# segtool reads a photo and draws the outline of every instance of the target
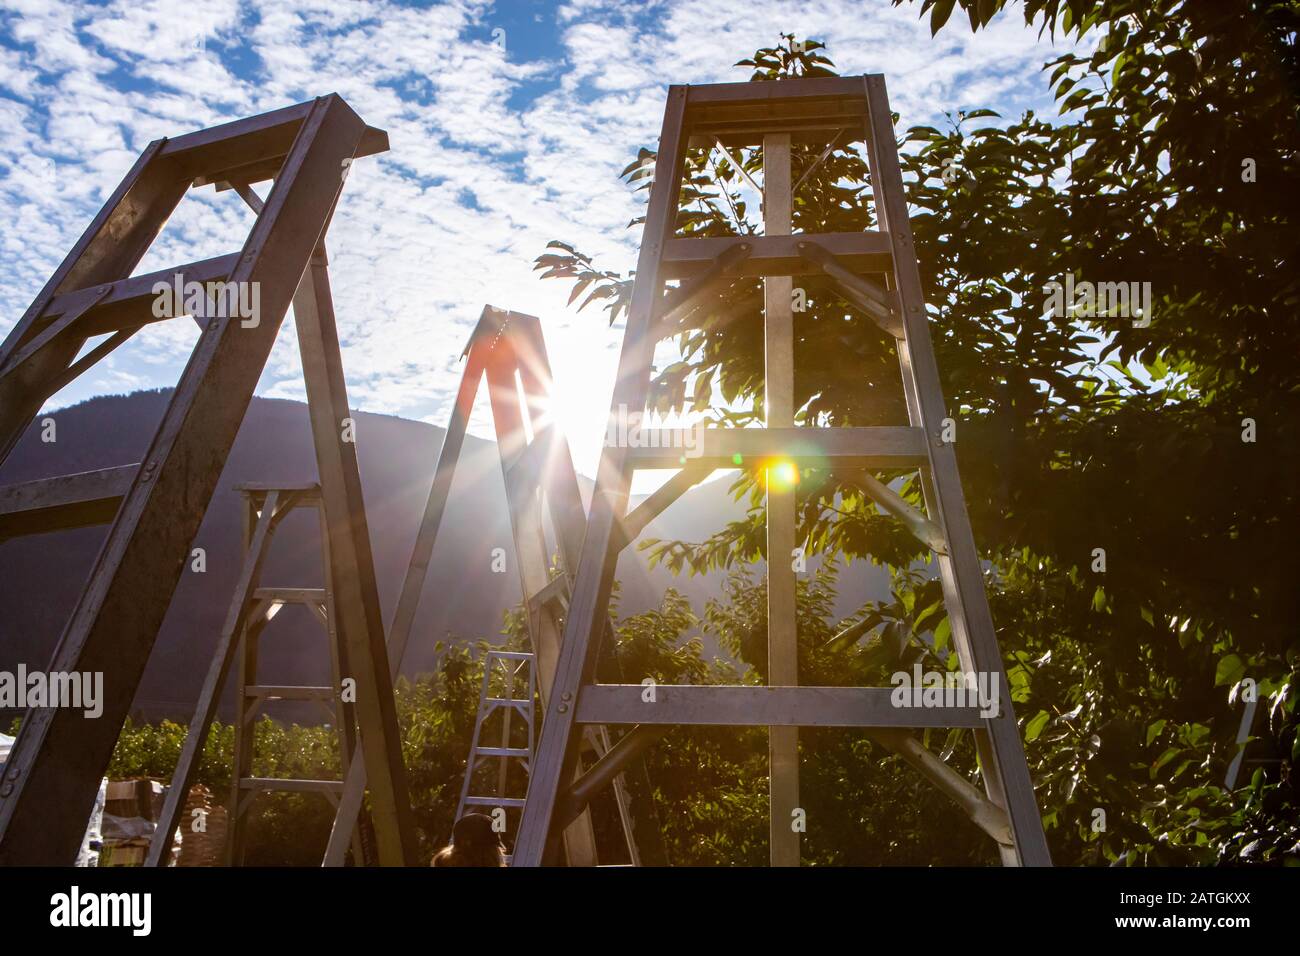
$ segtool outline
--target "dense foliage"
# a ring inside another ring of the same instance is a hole
[[[1300,821],[1294,780],[1297,591],[1290,545],[1300,528],[1295,486],[1300,400],[1297,217],[1297,4],[1290,2],[1029,0],[1026,21],[1097,44],[1046,64],[1061,116],[1003,119],[989,110],[953,111],[946,127],[907,130],[901,156],[935,342],[977,540],[993,566],[987,583],[1053,851],[1058,862],[1298,861]],[[907,653],[946,654],[947,632],[935,585],[910,571],[925,555],[898,523],[877,512],[849,475],[821,472],[801,484],[801,534],[813,552],[885,563],[899,575],[895,601],[859,612],[872,626],[853,630],[863,643],[901,643]],[[803,424],[868,425],[906,422],[892,342],[818,280],[808,277],[809,309],[796,320],[796,401]],[[656,370],[652,402],[739,426],[757,421],[762,407],[762,315],[757,283],[740,282],[702,326],[677,338],[679,356]],[[858,150],[844,147],[813,172],[796,197],[795,230],[839,231],[872,227],[871,184]],[[755,230],[738,171],[702,150],[691,151],[677,232],[682,235],[743,235]],[[735,489],[750,498],[749,516],[700,542],[651,542],[651,554],[677,569],[736,568],[765,556],[762,494],[753,475],[741,474]],[[604,302],[611,323],[625,313],[633,278],[604,270],[569,245],[556,243],[537,261],[545,276],[572,279],[583,304]],[[1052,314],[1046,292],[1069,277],[1077,281],[1150,283],[1150,314]],[[757,83],[833,71],[823,46],[790,37],[742,62]],[[1235,745],[1244,696],[1261,700],[1253,755],[1272,757],[1230,794],[1220,787]],[[655,153],[644,148],[624,176],[642,190],[650,184]],[[997,16],[1004,3],[961,0],[975,29]],[[953,0],[925,0],[921,7],[937,32],[955,7]],[[800,630],[801,674],[815,669],[814,637]],[[853,683],[858,671],[837,658],[828,683]],[[741,659],[761,671],[761,638],[741,648]],[[760,148],[738,158],[752,176],[762,175]],[[795,156],[795,177],[817,158],[809,147]],[[805,774],[822,754],[805,744]],[[959,746],[949,759],[974,775]]]

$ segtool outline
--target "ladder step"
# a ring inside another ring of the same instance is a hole
[[[325,780],[247,777],[240,778],[239,785],[240,790],[294,792],[327,792],[342,793],[344,782],[340,780]]]
[[[512,758],[516,757],[523,758],[527,758],[531,756],[531,752],[526,748],[515,748],[485,747],[481,746],[476,748],[472,754],[476,757],[491,757]]]
[[[269,600],[284,604],[320,604],[326,601],[326,590],[318,588],[296,588],[272,587],[270,588],[258,588],[254,593],[254,598]]]
[[[54,295],[42,312],[42,317],[51,318],[86,308],[86,312],[76,322],[77,334],[91,336],[113,331],[130,325],[133,321],[155,321],[151,307],[160,300],[153,287],[160,281],[172,287],[177,281],[183,286],[189,282],[204,283],[226,279],[237,265],[240,257],[238,252],[190,263],[143,275],[125,278],[108,283],[108,293],[100,293],[101,285],[96,285]]]
[[[501,807],[522,808],[526,801],[522,798],[508,798],[485,796],[467,796],[463,802],[467,805]]]
[[[536,611],[550,602],[554,601],[559,603],[562,608],[567,608],[569,587],[566,575],[560,574],[529,598],[527,603],[530,612]]]
[[[870,468],[913,468],[927,466],[929,457],[923,429],[907,426],[803,428],[723,428],[686,432],[676,429],[641,429],[636,445],[627,450],[628,458],[633,467],[650,469],[679,467],[686,463],[731,469],[739,464],[748,465],[771,458],[779,458],[800,463],[826,463],[834,466]],[[692,448],[683,447],[687,438],[696,445]]]
[[[318,482],[279,483],[257,482],[242,482],[233,486],[236,490],[254,497],[265,497],[270,491],[277,491],[283,494],[293,493],[298,501],[313,501],[318,499],[320,494],[320,487]]]
[[[734,274],[740,276],[806,275],[819,273],[821,268],[805,257],[798,247],[798,243],[813,239],[846,268],[857,274],[892,273],[892,246],[889,234],[877,231],[847,233],[820,233],[813,235],[723,237],[719,238],[671,239],[665,243],[662,264],[665,278],[684,278],[705,270],[713,260],[734,245],[744,242],[753,246],[750,255],[734,267]]]
[[[506,481],[508,489],[536,489],[542,482],[546,468],[552,458],[554,442],[554,431],[548,428],[533,439],[506,469]]]
[[[586,685],[579,694],[575,720],[585,724],[649,724],[747,726],[823,726],[918,728],[984,728],[990,720],[981,716],[979,706],[910,707],[894,706],[895,687],[833,687],[658,685],[654,689],[655,701],[643,700],[648,688],[642,684],[629,685]]]
[[[269,700],[311,700],[332,701],[335,696],[335,689],[328,686],[249,685],[243,690],[246,698],[263,698]]]
[[[111,522],[119,507],[122,497],[133,482],[139,467],[138,463],[0,486],[0,538],[82,527]]]

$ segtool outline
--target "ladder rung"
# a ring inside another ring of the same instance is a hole
[[[831,466],[873,468],[897,468],[922,467],[928,463],[925,433],[919,428],[904,426],[878,427],[802,428],[722,428],[685,432],[675,429],[642,429],[635,446],[628,449],[629,462],[636,468],[669,468],[692,464],[724,468],[755,464],[767,459],[778,458],[805,464],[826,463]],[[695,444],[694,448],[683,447],[688,439]]]
[[[489,697],[484,699],[484,703],[499,706],[505,706],[507,705],[516,706],[530,705],[531,701],[527,699],[510,699]]]
[[[342,793],[344,782],[340,780],[322,780],[304,779],[248,777],[239,779],[239,789],[244,790],[294,792],[329,792]]]
[[[989,718],[980,717],[979,706],[911,707],[894,706],[892,698],[896,691],[893,687],[816,687],[725,685],[655,685],[653,703],[642,698],[649,688],[645,685],[594,685],[582,687],[574,719],[584,724],[658,724],[681,725],[897,727],[985,728]]]
[[[0,486],[0,538],[101,524],[112,521],[120,505],[121,499],[134,480],[140,464],[136,463],[92,471],[63,475]]]
[[[154,290],[155,284],[162,282],[170,286],[179,281],[182,286],[191,281],[202,283],[226,279],[239,261],[239,252],[194,262],[143,275],[122,279],[108,284],[110,289],[96,300],[101,284],[55,295],[41,313],[46,318],[67,314],[90,302],[94,303],[75,324],[78,336],[102,334],[130,325],[130,321],[155,321],[150,305],[160,300]]]
[[[535,611],[552,601],[558,601],[562,607],[567,607],[568,589],[569,591],[567,576],[561,573],[528,599],[528,606],[530,611]]]
[[[534,490],[540,486],[546,467],[551,460],[554,443],[554,431],[547,429],[532,440],[507,468],[506,482],[508,489]]]
[[[318,588],[296,588],[272,587],[270,588],[258,588],[254,593],[255,598],[275,601],[286,604],[322,604],[326,598],[326,590]]]
[[[475,749],[473,753],[474,757],[497,757],[508,758],[512,757],[527,758],[531,756],[531,752],[525,748],[514,748],[484,747],[480,746]]]
[[[821,233],[808,235],[723,237],[691,239],[672,239],[665,243],[662,269],[666,278],[680,279],[705,270],[720,255],[734,245],[744,242],[752,245],[752,252],[728,275],[745,276],[814,275],[820,273],[820,267],[805,257],[798,248],[799,243],[812,239],[846,268],[857,274],[886,274],[892,272],[892,248],[889,234],[877,231],[846,233]]]
[[[522,808],[526,801],[522,798],[511,798],[484,796],[467,796],[463,802],[467,805],[501,807]]]
[[[283,494],[294,493],[298,502],[319,500],[320,491],[319,482],[303,482],[293,483],[244,482],[234,485],[235,490],[253,497],[262,498],[274,490]]]
[[[494,650],[490,650],[486,653],[490,657],[494,657],[506,659],[523,661],[532,659],[534,655],[530,652],[517,652]]]
[[[335,689],[328,686],[253,685],[247,685],[244,691],[246,697],[253,698],[264,698],[270,700],[316,700],[333,701],[335,694]]]

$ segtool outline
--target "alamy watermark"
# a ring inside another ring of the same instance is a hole
[[[626,405],[620,405],[608,422],[605,442],[606,446],[630,448],[662,448],[681,449],[685,458],[697,458],[703,454],[703,441],[704,423],[699,421],[692,427],[658,427],[659,418],[657,414],[652,415],[650,424],[643,425],[644,415],[640,412],[630,412]]]
[[[133,936],[148,936],[151,931],[151,894],[147,892],[107,892],[81,891],[79,886],[73,885],[67,893],[55,893],[51,898],[50,925],[57,928],[112,927],[131,928]]]
[[[103,712],[103,672],[58,672],[28,671],[24,664],[19,664],[16,672],[0,671],[0,708],[23,709],[52,707],[82,709],[86,718],[99,718]]]
[[[1144,328],[1150,325],[1152,314],[1152,290],[1150,282],[1101,282],[1081,281],[1076,284],[1073,273],[1065,275],[1064,283],[1053,280],[1046,283],[1041,290],[1047,297],[1047,306],[1052,316],[1081,318],[1102,317],[1132,318],[1134,327]]]
[[[239,318],[242,328],[254,328],[260,324],[260,281],[239,282],[214,280],[203,283],[194,280],[186,281],[182,274],[176,273],[171,283],[159,280],[150,289],[155,297],[152,308],[153,315],[158,318],[172,317],[185,314],[201,319],[214,318]]]
[[[891,675],[890,682],[895,688],[891,694],[891,703],[895,708],[962,707],[978,707],[982,718],[994,718],[1000,711],[1000,684],[997,675],[989,672],[923,671],[917,662],[910,673],[902,670]]]

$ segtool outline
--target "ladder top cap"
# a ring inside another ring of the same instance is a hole
[[[343,98],[335,92],[312,100],[206,128],[163,141],[158,153],[183,174],[192,178],[196,187],[215,183],[220,188],[230,182],[252,183],[275,177],[301,126],[318,103],[361,121]],[[363,125],[363,131],[354,153],[353,159],[385,152],[390,148],[387,131]]]
[[[683,122],[691,147],[710,147],[717,141],[728,147],[758,145],[766,134],[787,132],[795,142],[819,144],[860,139],[867,135],[867,76],[792,78],[783,80],[671,87],[670,96],[684,97]]]
[[[673,85],[669,87],[670,96],[674,91],[684,91],[689,106],[825,98],[831,97],[864,99],[866,94],[864,79],[879,77],[878,73],[852,76],[785,78],[777,80],[691,85]]]
[[[351,110],[346,101],[338,93],[330,93],[317,99],[305,101],[286,107],[200,129],[165,140],[161,151],[162,155],[175,156],[216,143],[282,127],[295,127],[304,119],[318,101],[334,100]],[[367,126],[356,156],[363,156],[385,151],[389,148],[387,131]]]
[[[464,358],[479,338],[490,336],[494,337],[503,333],[512,322],[540,326],[540,319],[530,314],[504,309],[486,303],[474,329],[460,357]]]

